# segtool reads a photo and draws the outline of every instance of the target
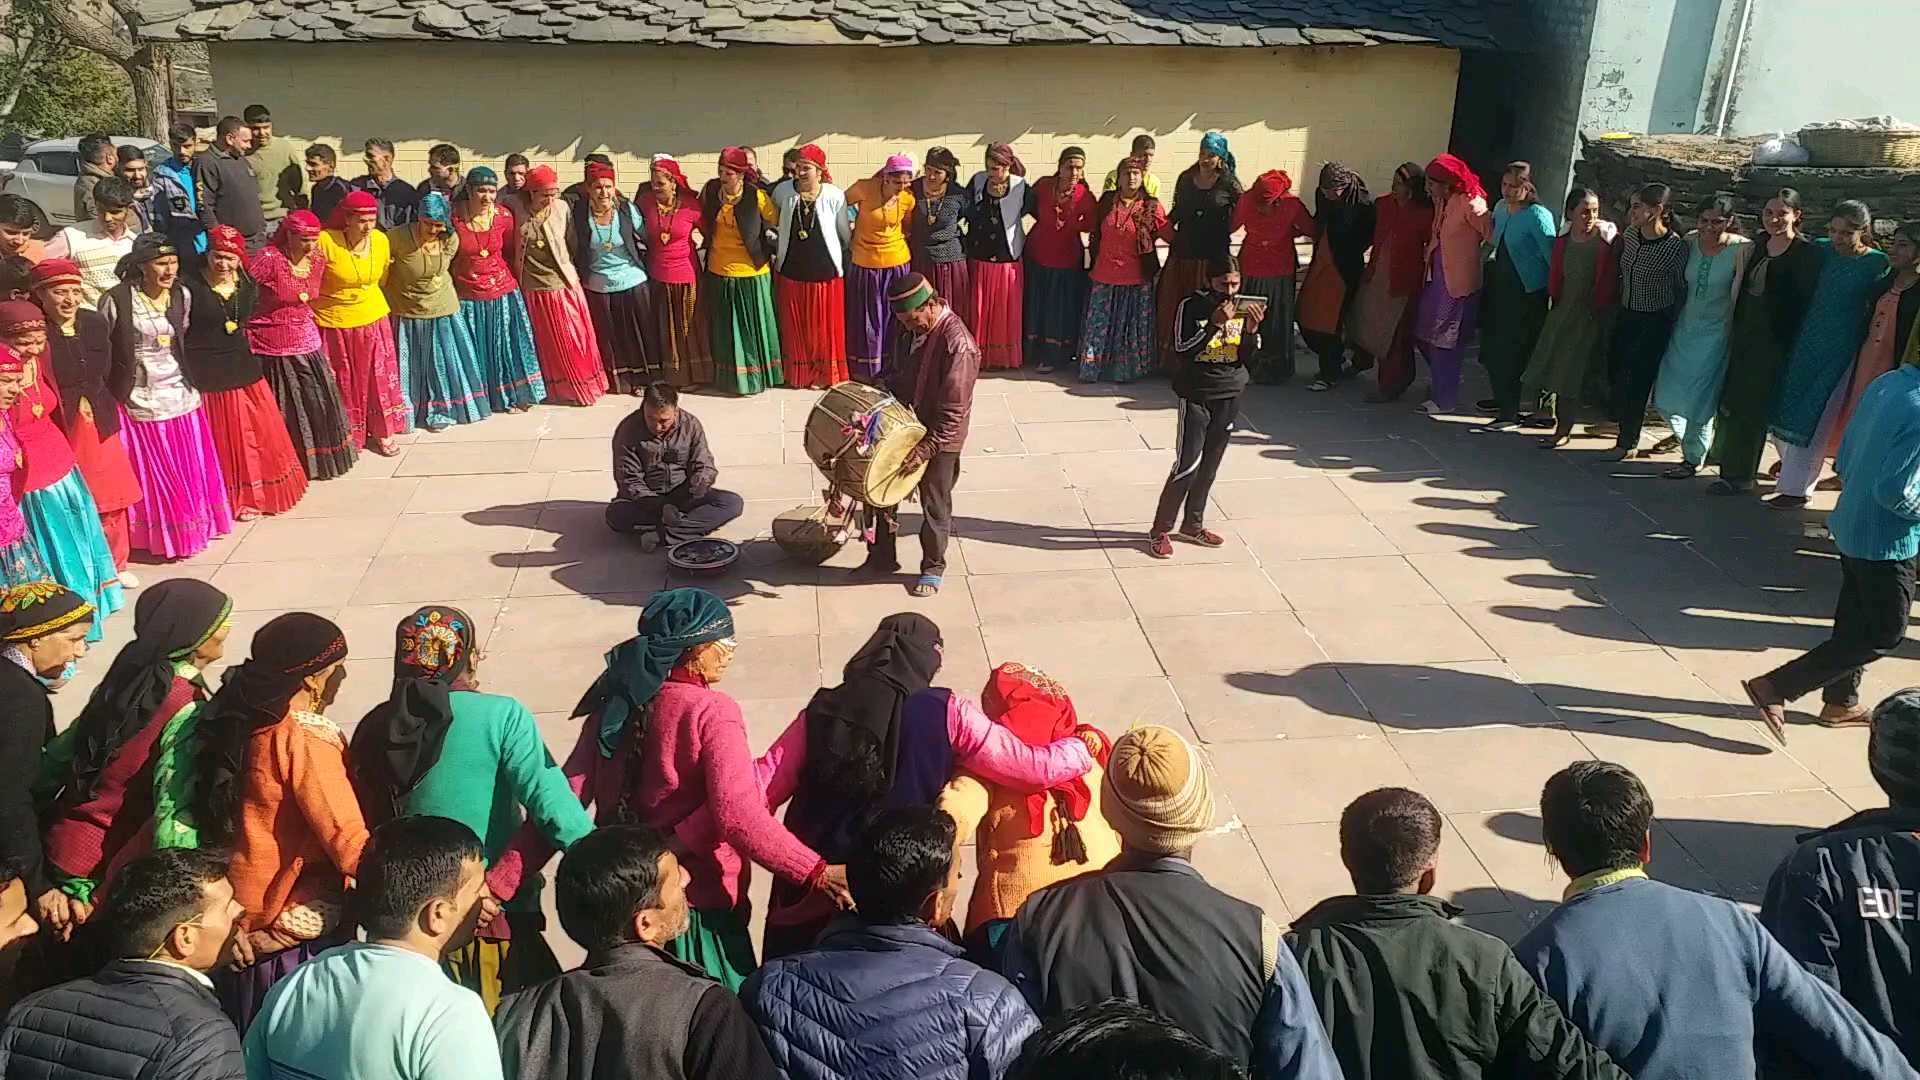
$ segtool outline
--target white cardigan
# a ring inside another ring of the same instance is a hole
[[[823,182],[815,202],[815,214],[829,253],[838,273],[843,277],[846,272],[846,256],[851,247],[852,227],[843,190],[832,184]],[[790,184],[776,185],[773,197],[779,216],[774,266],[783,270],[793,236],[799,195]]]

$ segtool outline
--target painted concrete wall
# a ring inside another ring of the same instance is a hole
[[[1591,132],[1690,133],[1696,130],[1709,64],[1724,9],[1734,8],[1740,0],[1600,0],[1596,7],[1580,127]],[[1788,0],[1808,6],[1811,0]]]
[[[1505,40],[1527,43],[1513,53],[1507,76],[1509,91],[1519,98],[1510,157],[1533,163],[1536,185],[1543,198],[1557,213],[1563,193],[1569,189],[1587,102],[1586,73],[1597,20],[1596,0],[1524,0],[1503,6],[1515,21],[1502,29]]]
[[[1795,130],[1807,123],[1822,120],[1892,114],[1920,124],[1920,78],[1916,78],[1910,46],[1920,39],[1920,3],[1913,0],[1757,0],[1736,87],[1730,132],[1740,135]]]
[[[1240,49],[1157,47],[732,47],[612,47],[429,43],[307,44],[233,43],[212,46],[216,89],[223,112],[261,101],[272,108],[277,129],[300,139],[323,138],[342,150],[351,176],[362,140],[378,134],[395,140],[403,178],[422,178],[427,147],[443,139],[461,148],[464,160],[496,163],[513,151],[556,165],[569,183],[587,152],[612,154],[626,186],[652,152],[674,153],[696,178],[713,175],[718,149],[732,142],[756,147],[763,168],[777,169],[780,151],[799,142],[819,141],[842,182],[873,172],[889,153],[906,148],[918,159],[931,144],[945,144],[967,164],[979,161],[988,142],[1008,138],[1035,173],[1048,171],[1060,148],[1079,144],[1102,173],[1125,152],[1134,133],[1151,131],[1160,142],[1155,171],[1167,182],[1193,157],[1204,130],[1227,133],[1244,180],[1270,168],[1285,168],[1304,187],[1326,159],[1343,159],[1383,191],[1396,165],[1446,149],[1457,82],[1458,53],[1426,47]]]

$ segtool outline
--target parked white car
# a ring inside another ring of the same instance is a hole
[[[75,222],[74,184],[80,172],[77,138],[39,140],[29,144],[12,170],[0,175],[0,191],[25,197],[35,207],[40,235],[50,235],[52,231]],[[146,138],[130,136],[114,136],[114,146],[133,145],[140,148],[152,166],[166,159],[171,152],[164,145]]]

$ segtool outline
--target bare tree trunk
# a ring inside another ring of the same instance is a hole
[[[137,18],[128,0],[109,0],[109,7],[118,26],[110,24],[76,10],[72,0],[53,0],[48,6],[48,13],[62,33],[76,45],[113,61],[128,74],[135,102],[138,134],[165,142],[170,119],[169,104],[168,54],[164,45],[139,41]]]
[[[164,46],[146,42],[134,50],[132,56],[120,63],[131,81],[135,106],[137,134],[166,144],[168,136],[170,95],[167,58]]]

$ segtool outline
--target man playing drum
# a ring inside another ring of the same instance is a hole
[[[909,455],[903,470],[925,462],[928,466],[917,490],[922,512],[921,541],[922,557],[921,574],[908,590],[915,597],[932,597],[941,585],[952,527],[953,491],[960,474],[961,459],[980,362],[980,351],[972,336],[946,299],[937,296],[923,274],[911,273],[894,286],[888,297],[893,314],[915,338],[907,359],[889,375],[889,389],[899,401],[910,406],[928,432]],[[860,572],[869,575],[890,575],[900,570],[896,548],[897,507],[876,510],[875,538]]]
[[[647,386],[640,406],[619,424],[613,437],[613,471],[617,494],[606,510],[606,521],[613,531],[640,535],[642,550],[651,552],[664,541],[669,546],[705,536],[741,515],[745,506],[740,495],[714,487],[718,472],[701,423],[696,417],[679,409],[677,391],[667,382],[657,381]]]

